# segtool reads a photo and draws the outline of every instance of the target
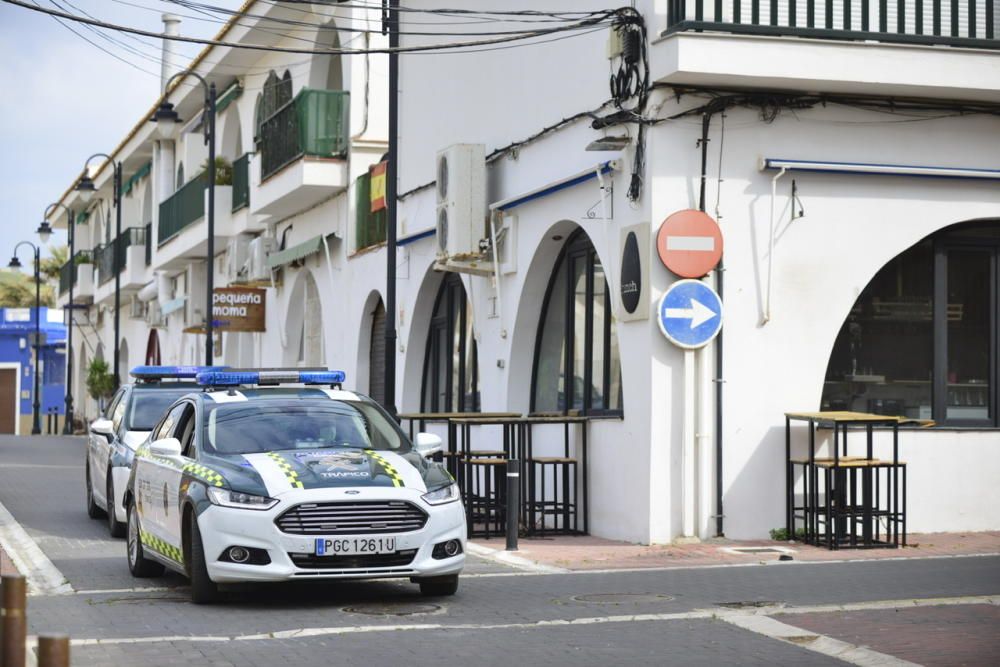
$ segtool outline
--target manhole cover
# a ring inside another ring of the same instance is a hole
[[[433,614],[441,611],[442,609],[439,605],[429,604],[407,603],[373,603],[355,605],[342,609],[348,613],[361,614],[375,616],[411,616]]]
[[[753,601],[737,601],[717,603],[717,606],[732,609],[759,608],[783,606],[784,602],[774,601],[767,601],[755,600]]]
[[[571,599],[578,602],[593,604],[632,604],[666,602],[674,600],[674,596],[664,594],[642,593],[606,593],[602,594],[589,594],[573,596]]]
[[[796,550],[785,547],[775,546],[765,546],[761,547],[721,547],[720,551],[731,554],[741,555],[774,554],[794,554]]]

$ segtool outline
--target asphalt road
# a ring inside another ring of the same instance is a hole
[[[813,622],[823,621],[820,605],[843,605],[876,614],[897,605],[885,601],[963,598],[1000,597],[1000,558],[990,557],[844,563],[784,563],[766,566],[647,571],[553,574],[525,572],[472,556],[457,596],[440,599],[421,598],[415,586],[405,581],[255,586],[235,589],[220,606],[201,607],[190,604],[185,579],[174,574],[151,580],[134,580],[127,570],[124,541],[109,538],[105,523],[88,519],[84,510],[83,438],[0,436],[0,501],[75,589],[71,594],[32,596],[29,600],[29,632],[66,631],[73,639],[73,665],[439,665],[682,665],[845,664],[814,642],[776,640],[772,631],[755,629],[745,615],[762,610],[772,621],[784,613],[805,612]],[[1000,649],[987,641],[985,651]],[[837,628],[847,636],[852,628]]]

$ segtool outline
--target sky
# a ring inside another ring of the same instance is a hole
[[[100,37],[78,23],[72,28],[127,62],[99,50],[50,17],[0,1],[0,87],[7,92],[0,99],[0,247],[0,266],[6,267],[15,245],[23,240],[39,243],[35,232],[48,205],[57,201],[80,173],[87,158],[97,152],[110,153],[159,97],[160,40],[109,34],[147,57],[143,57]],[[102,20],[158,32],[162,31],[162,13],[181,15],[180,34],[211,38],[222,24],[167,0],[35,0],[38,4],[52,8],[57,4],[75,14],[88,13]],[[177,50],[185,64],[201,49],[199,45],[177,43]],[[241,0],[211,0],[211,4],[235,9],[242,4]],[[48,245],[65,245],[67,236],[64,229],[53,236]],[[19,252],[22,262],[30,272],[30,250],[23,245]]]

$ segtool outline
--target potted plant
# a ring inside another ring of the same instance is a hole
[[[91,397],[98,401],[99,405],[103,409],[104,401],[114,393],[114,380],[113,376],[109,371],[108,363],[102,359],[94,359],[89,363],[86,382],[87,390]]]

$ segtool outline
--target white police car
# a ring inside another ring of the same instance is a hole
[[[136,454],[125,500],[128,519],[127,555],[130,571],[138,577],[159,575],[166,566],[190,577],[193,601],[200,603],[217,599],[219,584],[237,582],[404,577],[416,582],[425,595],[454,595],[465,559],[466,523],[458,487],[443,466],[425,458],[441,448],[440,437],[421,433],[415,447],[382,408],[367,397],[340,389],[343,372],[271,371],[224,371],[198,374],[204,392],[189,394],[172,405]]]
[[[91,519],[106,516],[110,533],[114,537],[125,536],[126,515],[122,501],[127,484],[134,451],[147,437],[154,426],[169,406],[180,397],[199,388],[194,382],[197,372],[222,369],[222,367],[137,366],[130,371],[136,383],[122,385],[111,398],[103,416],[90,423],[85,469],[86,475],[86,510]]]

